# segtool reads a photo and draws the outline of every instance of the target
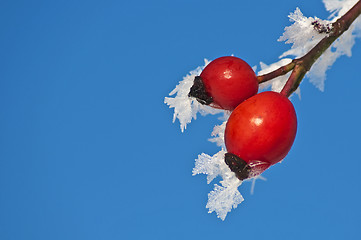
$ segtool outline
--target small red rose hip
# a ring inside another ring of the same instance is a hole
[[[208,104],[212,103],[214,106],[229,110],[234,110],[241,102],[258,93],[258,81],[255,73],[251,67],[246,62],[239,58],[231,56],[226,56],[215,59],[205,67],[200,76],[195,78],[194,84],[188,96],[196,97],[198,101],[204,104]]]
[[[295,139],[297,128],[297,118],[293,105],[287,97],[279,93],[269,91],[260,93],[248,99],[242,103],[233,111],[228,120],[225,131],[225,143],[228,153],[225,158],[227,165],[237,173],[245,176],[239,177],[244,179],[259,174],[272,165],[282,160],[288,153]],[[243,160],[246,164],[237,162],[237,156],[241,161]]]

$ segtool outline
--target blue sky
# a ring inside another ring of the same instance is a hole
[[[292,98],[298,117],[298,132],[293,148],[284,162],[273,167],[264,174],[268,181],[257,181],[254,195],[250,195],[250,184],[244,184],[239,188],[246,200],[229,214],[224,222],[216,218],[215,214],[208,214],[206,208],[207,194],[213,186],[207,185],[205,176],[191,176],[194,160],[201,152],[212,154],[220,150],[216,145],[207,141],[214,125],[220,123],[216,116],[200,117],[189,125],[185,133],[181,133],[178,122],[172,123],[172,111],[163,102],[164,98],[189,71],[203,64],[204,57],[210,59],[233,54],[244,59],[253,67],[261,62],[272,63],[290,46],[276,41],[289,23],[287,15],[299,6],[305,16],[328,17],[321,1],[276,0],[272,1],[199,0],[147,1],[80,1],[0,1],[0,8],[0,219],[0,239],[8,240],[77,239],[261,239],[357,239],[361,220],[361,163],[360,159],[361,111],[360,79],[361,43],[357,38],[351,58],[341,57],[327,73],[325,92],[320,92],[306,78],[301,85],[302,99]]]

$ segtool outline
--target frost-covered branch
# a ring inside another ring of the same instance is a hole
[[[331,14],[327,20],[323,20],[316,17],[305,17],[299,8],[288,16],[292,24],[286,27],[284,33],[278,40],[292,45],[290,49],[280,55],[279,61],[271,64],[260,63],[260,70],[257,74],[261,90],[271,86],[271,91],[282,92],[287,96],[295,92],[300,94],[299,85],[306,74],[310,80],[319,90],[323,91],[326,72],[341,55],[351,56],[355,39],[361,37],[361,18],[357,18],[361,12],[361,0],[322,0],[326,8]],[[188,96],[194,80],[202,71],[209,61],[205,59],[205,64],[197,68],[184,77],[164,101],[170,108],[174,108],[173,122],[178,118],[182,133],[191,121],[196,118],[198,114],[204,115],[209,114],[221,114],[223,123],[214,127],[210,141],[217,144],[222,149],[213,155],[201,153],[195,161],[195,165],[192,175],[203,174],[207,175],[207,183],[216,182],[213,189],[208,195],[208,201],[206,206],[210,212],[215,212],[220,219],[224,220],[229,212],[244,200],[238,189],[242,183],[229,168],[224,161],[226,150],[224,139],[224,132],[230,112],[201,104],[193,98]],[[265,178],[258,176],[251,179],[253,192],[255,180]]]
[[[271,72],[257,77],[260,83],[262,83],[283,75],[293,70],[281,92],[282,93],[287,96],[289,96],[296,90],[303,79],[306,73],[310,70],[312,66],[321,55],[330,47],[332,43],[342,35],[350,26],[354,21],[361,13],[361,0],[360,0],[347,12],[335,22],[330,26],[332,26],[330,30],[328,25],[324,25],[316,21],[313,21],[312,24],[317,31],[321,33],[329,32],[323,39],[306,54],[303,57],[294,59],[292,62],[285,65]]]
[[[346,31],[357,17],[361,14],[361,0],[360,0],[344,15],[332,24],[332,29],[330,34],[325,37],[313,48],[304,56],[300,58],[295,60],[295,67],[292,73],[284,87],[281,92],[282,93],[287,96],[289,96],[297,89],[303,78],[305,74],[309,71],[311,67],[322,54],[330,47],[332,43]]]

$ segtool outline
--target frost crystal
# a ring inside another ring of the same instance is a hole
[[[238,190],[238,188],[242,183],[229,168],[225,163],[224,158],[226,152],[222,147],[222,150],[212,156],[203,153],[199,155],[195,162],[195,166],[193,169],[193,176],[199,174],[207,174],[207,183],[210,184],[216,177],[220,176],[223,179],[218,184],[214,184],[214,188],[208,195],[208,201],[206,206],[209,210],[208,213],[216,212],[217,216],[223,220],[225,220],[226,216],[232,209],[237,207],[240,203],[244,201],[244,198]],[[254,191],[255,183],[256,179],[267,180],[260,175],[252,178],[245,181],[252,180],[251,193],[252,195]],[[220,127],[225,124],[224,122]]]
[[[289,15],[290,20],[293,24],[285,28],[285,32],[283,34],[278,40],[283,41],[288,44],[292,44],[291,49],[280,55],[280,58],[291,56],[298,58],[304,55],[311,49],[323,38],[328,34],[327,31],[317,31],[315,28],[315,23],[319,26],[325,26],[325,30],[334,22],[349,10],[358,0],[323,0],[326,8],[331,14],[329,18],[331,20],[322,20],[316,17],[305,17],[302,13],[299,8]],[[326,71],[333,65],[337,58],[343,55],[351,57],[351,50],[355,42],[355,37],[361,37],[361,21],[359,16],[348,30],[334,42],[315,63],[307,74],[308,79],[320,90],[324,91],[324,82],[326,78]],[[276,91],[280,91],[279,86],[283,86],[287,78],[286,76],[282,76],[271,81],[272,85],[272,90]],[[268,66],[261,62],[261,72],[268,72],[269,70]],[[286,59],[282,59],[277,63],[281,62]]]
[[[322,20],[316,17],[315,18],[309,17],[308,18],[303,15],[299,8],[296,8],[293,14],[292,12],[289,16],[291,22],[295,22],[292,25],[285,28],[285,32],[283,34],[277,41],[284,41],[288,44],[292,44],[291,49],[282,54],[280,58],[291,55],[298,57],[300,57],[304,55],[318,43],[322,38],[326,36],[326,33],[320,33],[314,29],[313,22],[317,22],[322,25],[327,25],[331,23],[328,21]]]
[[[196,119],[198,112],[202,115],[212,114],[216,114],[224,111],[217,109],[204,105],[200,104],[198,101],[193,98],[189,98],[188,94],[193,84],[194,78],[195,76],[199,76],[201,72],[204,68],[209,62],[209,61],[205,59],[205,65],[197,68],[184,77],[183,79],[169,95],[177,95],[174,97],[166,97],[164,101],[170,108],[174,108],[173,123],[178,118],[180,123],[180,127],[182,132],[186,129],[187,124],[191,122],[192,119]]]
[[[213,142],[217,144],[217,146],[219,146],[225,149],[224,140],[224,133],[226,126],[227,121],[225,121],[220,125],[216,125],[214,128],[212,133],[211,134],[212,138],[209,139],[210,142]]]
[[[351,57],[352,53],[351,51],[353,46],[355,42],[355,37],[361,37],[361,19],[359,16],[353,23],[348,30],[341,35],[332,45],[329,49],[327,49],[324,53],[315,63],[308,74],[308,76],[313,84],[322,91],[324,90],[324,83],[326,76],[326,72],[340,56],[347,55],[345,56]],[[330,18],[332,18],[331,22],[335,22],[339,18],[347,12],[350,8],[356,4],[357,0],[342,0],[336,1],[328,0],[324,0],[325,7],[328,11],[332,12]]]
[[[203,153],[196,158],[195,166],[193,170],[193,175],[200,174],[207,174],[207,182],[208,184],[212,181],[218,176],[221,176],[223,180],[219,181],[221,185],[215,184],[213,189],[208,195],[208,201],[206,206],[209,210],[209,213],[216,212],[217,216],[223,220],[225,219],[226,215],[230,212],[232,208],[236,208],[244,199],[238,190],[238,188],[242,183],[228,167],[224,161],[224,156],[226,152],[223,148],[222,150],[212,156]]]
[[[330,17],[331,18],[337,19],[343,15],[356,4],[358,0],[323,0],[323,2],[325,5],[326,10],[332,13]]]

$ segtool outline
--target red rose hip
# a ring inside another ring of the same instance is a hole
[[[225,135],[225,144],[228,152],[228,156],[226,155],[226,162],[232,171],[244,172],[238,174],[245,175],[239,179],[250,177],[257,175],[272,165],[282,160],[288,153],[295,139],[297,128],[297,119],[294,107],[287,97],[279,93],[269,91],[258,94],[248,99],[239,105],[231,114],[226,126]],[[235,159],[235,155],[246,163],[241,164],[245,170],[233,170],[231,169],[240,167]]]
[[[246,62],[239,58],[231,56],[226,56],[215,59],[205,67],[200,76],[195,78],[194,84],[188,96],[196,97],[198,101],[204,104],[208,104],[212,103],[214,106],[229,110],[235,109],[241,102],[258,93],[258,81],[256,75],[251,67]]]

